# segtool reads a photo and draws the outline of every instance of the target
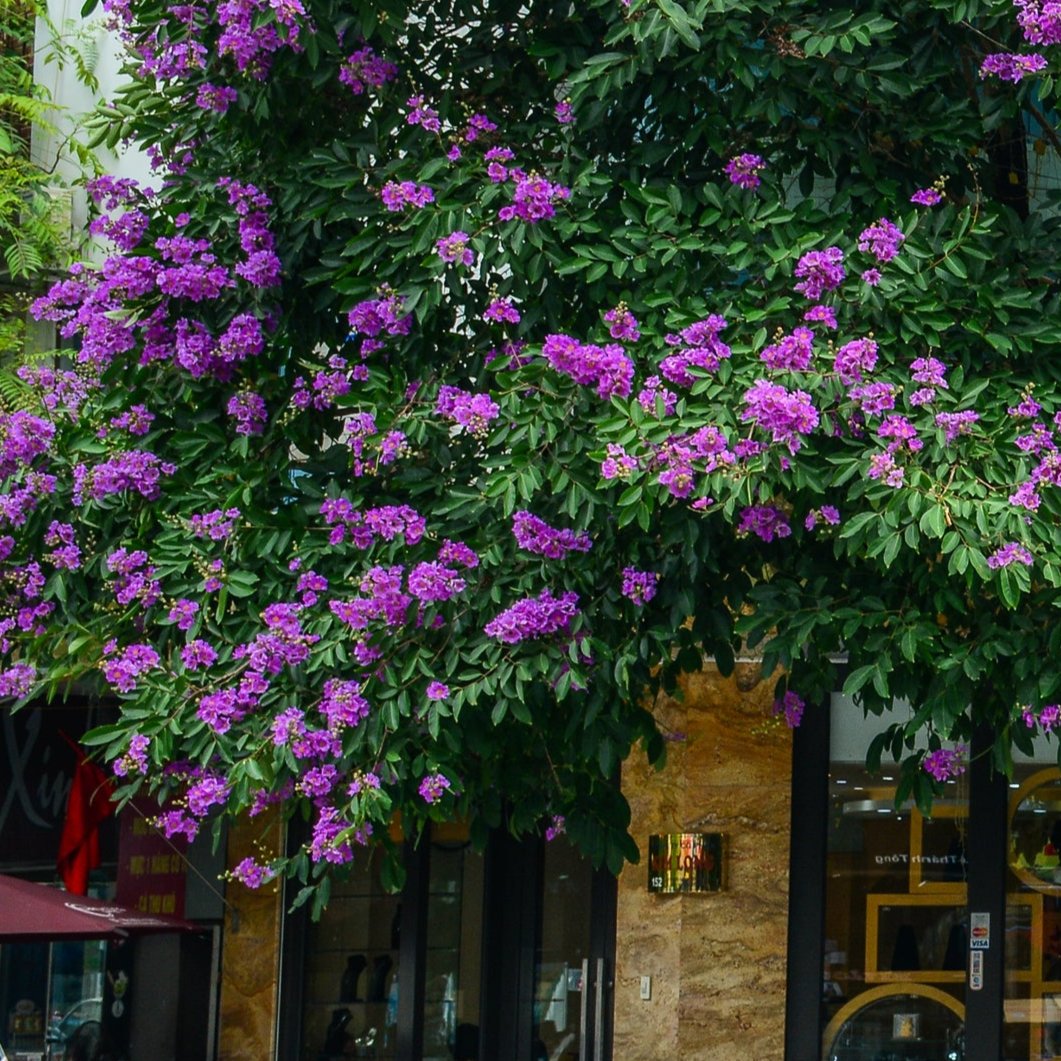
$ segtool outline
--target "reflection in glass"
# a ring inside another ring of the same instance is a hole
[[[319,921],[310,925],[307,952],[301,1061],[338,1061],[353,1057],[382,1060],[394,1057],[397,1016],[400,897],[384,892],[378,875],[382,851],[370,849],[350,866],[345,878],[334,880],[330,901]]]
[[[830,814],[827,855],[822,1013],[823,1061],[964,1061],[965,964],[968,947],[966,920],[966,834],[967,800],[963,786],[955,785],[936,805],[930,820],[910,806],[895,807],[894,779],[870,775],[860,763],[832,762],[830,777]]]

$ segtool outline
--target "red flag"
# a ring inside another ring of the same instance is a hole
[[[67,891],[73,894],[86,895],[90,869],[100,866],[99,824],[116,810],[112,798],[114,786],[102,770],[74,745],[78,758],[72,782],[60,839],[57,868]]]

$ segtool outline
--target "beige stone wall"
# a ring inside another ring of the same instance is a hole
[[[278,885],[267,886],[255,891],[234,882],[227,887],[227,905],[223,936],[218,1061],[264,1061],[275,1056],[275,1035],[278,1002],[279,946],[281,936],[282,896]],[[263,861],[280,851],[283,830],[275,813],[267,820],[265,816],[253,819],[241,818],[228,830],[227,865],[231,867],[249,855]]]
[[[669,735],[667,766],[658,773],[636,754],[623,766],[623,790],[632,808],[632,834],[642,849],[642,863],[625,869],[619,880],[613,1057],[622,1061],[652,1061],[677,1056],[686,1061],[780,1060],[783,1055],[791,772],[791,734],[770,718],[773,680],[761,680],[757,664],[741,664],[728,680],[712,669],[687,677],[683,701],[660,697],[655,714]],[[726,887],[721,893],[683,896],[650,895],[647,890],[647,838],[649,834],[681,831],[726,833]],[[640,976],[652,976],[652,1000],[639,1000]]]

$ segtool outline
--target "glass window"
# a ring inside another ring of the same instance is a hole
[[[367,856],[353,862],[345,879],[335,879],[329,904],[319,920],[309,928],[303,1015],[301,1055],[304,1061],[337,1061],[352,1057],[382,1060],[394,1057],[398,996],[398,955],[400,920],[400,896],[385,893],[380,882],[381,850],[370,849]]]
[[[1061,1056],[1061,771],[1034,762],[1017,765],[1011,785],[1006,941],[1006,977],[1004,1011],[1004,1037],[1007,1061],[1034,1061]],[[1055,748],[1044,749],[1043,759],[1054,759]]]
[[[478,1057],[480,1000],[482,973],[482,928],[484,881],[484,862],[482,856],[471,849],[466,829],[456,824],[434,826],[431,841],[426,930],[424,1010],[424,1061],[469,1061]]]
[[[965,962],[968,949],[966,922],[966,834],[968,802],[964,784],[954,782],[926,819],[912,805],[895,806],[896,777],[886,770],[872,777],[861,764],[835,760],[830,764],[823,990],[822,994],[823,1058],[828,1061],[959,1061],[964,1055]]]

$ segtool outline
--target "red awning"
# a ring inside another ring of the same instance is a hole
[[[0,874],[0,942],[43,941],[50,939],[119,939],[132,934],[192,931],[203,931],[200,926],[176,917],[144,914],[134,909],[102,900],[74,895],[50,886]]]

